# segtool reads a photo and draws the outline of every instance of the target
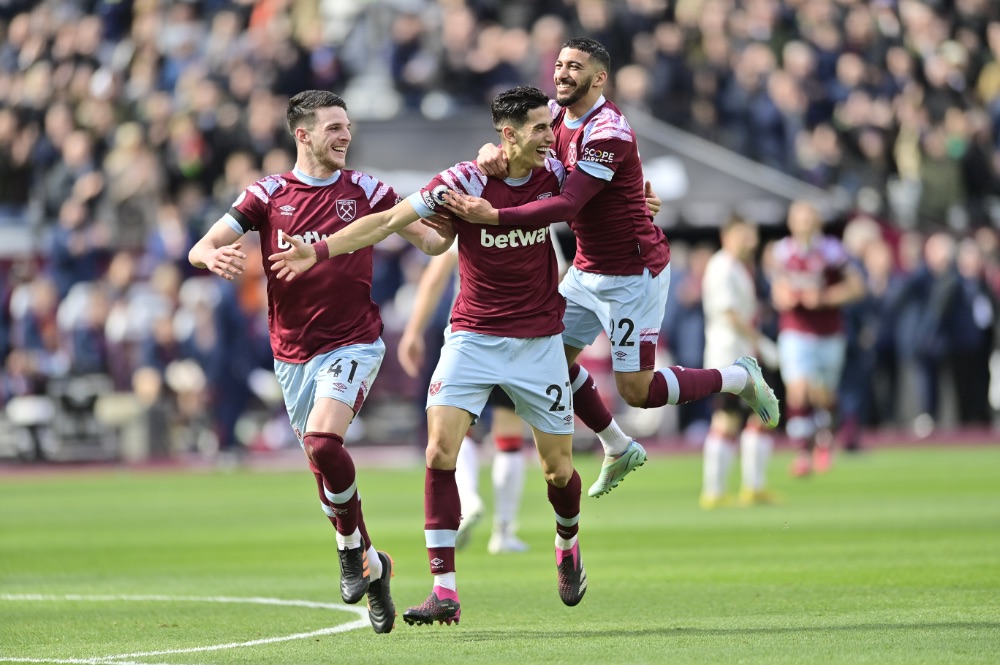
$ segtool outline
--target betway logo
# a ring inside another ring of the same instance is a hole
[[[530,230],[514,229],[505,234],[499,235],[493,235],[488,233],[486,229],[481,229],[481,245],[484,247],[491,247],[502,248],[526,246],[546,242],[548,227],[543,227],[536,230]]]
[[[297,234],[292,236],[297,239],[308,244],[321,240],[325,240],[329,235],[313,231],[309,231],[301,235]],[[283,250],[291,248],[293,246],[285,239],[288,234],[278,228],[277,243],[278,248]]]
[[[303,234],[294,234],[293,237],[308,244],[327,239],[330,234],[316,232],[314,231],[308,231]],[[285,250],[289,249],[293,246],[285,239],[287,234],[282,230],[278,228],[277,243],[278,249]],[[353,254],[353,251],[346,254]]]

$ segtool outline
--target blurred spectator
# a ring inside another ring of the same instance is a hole
[[[705,269],[714,252],[714,248],[709,245],[698,245],[690,250],[685,260],[681,252],[674,252],[672,263],[683,264],[672,268],[672,279],[671,296],[667,302],[662,328],[666,341],[666,345],[672,356],[672,364],[694,368],[703,368],[705,340],[705,313],[702,306],[702,289]],[[680,430],[695,441],[700,441],[707,430],[712,408],[712,400],[700,400],[677,405]]]
[[[109,231],[105,226],[93,220],[92,216],[85,203],[77,198],[69,198],[62,205],[59,212],[58,223],[51,236],[50,259],[50,271],[55,282],[60,299],[65,298],[73,286],[80,282],[95,280],[101,275],[106,252],[110,240]]]
[[[991,411],[988,399],[990,376],[989,367],[991,354],[994,348],[997,323],[997,300],[986,281],[984,254],[979,245],[971,238],[966,238],[959,245],[957,260],[958,277],[954,287],[953,300],[951,353],[949,359],[957,395],[959,423],[963,425],[988,425],[991,421]]]
[[[35,141],[36,128],[33,124],[23,128],[16,114],[12,109],[0,108],[0,226],[6,225],[27,226],[30,201],[29,197],[32,178],[32,171],[30,159],[32,147]]]

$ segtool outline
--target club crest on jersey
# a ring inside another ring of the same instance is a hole
[[[337,212],[341,219],[348,222],[353,220],[355,218],[357,211],[356,201],[352,199],[350,200],[337,200],[336,203]]]
[[[577,160],[577,147],[575,142],[571,142],[568,147],[568,153],[566,163],[567,166],[572,166],[576,164]]]
[[[429,395],[433,396],[437,395],[440,391],[442,386],[442,381],[437,381],[430,384],[429,389]]]

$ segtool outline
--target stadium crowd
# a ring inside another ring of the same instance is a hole
[[[614,70],[611,98],[821,188],[837,190],[858,203],[850,214],[830,222],[867,278],[869,297],[849,309],[849,359],[840,390],[848,444],[863,427],[906,427],[928,436],[941,421],[943,400],[955,405],[951,424],[988,425],[995,419],[1000,361],[997,346],[1000,257],[1000,6],[990,0],[391,0],[15,1],[0,6],[0,403],[43,394],[88,402],[68,383],[80,377],[103,377],[91,391],[127,396],[130,407],[109,408],[108,423],[124,412],[140,413],[153,449],[234,448],[255,438],[237,432],[237,421],[251,405],[280,421],[281,408],[265,375],[271,367],[260,259],[250,257],[256,272],[231,285],[194,270],[186,261],[189,248],[250,182],[291,168],[295,149],[284,123],[287,97],[309,87],[343,92],[354,119],[414,114],[441,118],[487,102],[500,89],[530,83],[552,94],[551,65],[567,36],[593,36],[608,47]],[[701,366],[701,273],[713,248],[675,243],[671,296],[664,325],[667,349],[681,365]],[[386,341],[398,335],[423,259],[391,242],[376,249],[376,301],[388,309]],[[13,423],[30,423],[37,451],[47,412],[6,409]],[[382,380],[377,392],[421,399],[406,381]],[[680,410],[682,427],[708,418],[693,405]],[[770,256],[765,243],[758,267],[766,285]],[[293,441],[289,432],[270,435],[268,446]]]

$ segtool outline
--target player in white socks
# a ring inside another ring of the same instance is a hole
[[[704,367],[725,367],[736,357],[757,354],[767,366],[775,359],[776,353],[773,342],[761,334],[758,325],[758,303],[752,265],[758,243],[758,234],[755,226],[738,217],[732,217],[723,227],[721,233],[721,249],[709,260],[703,279],[703,306],[705,314],[705,332]],[[771,498],[766,489],[766,472],[774,441],[762,422],[734,395],[720,394],[715,396],[714,410],[709,431],[704,443],[703,484],[700,502],[703,508],[714,508],[726,502],[727,477],[739,443],[741,451],[742,487],[739,500],[746,504],[771,502]]]

